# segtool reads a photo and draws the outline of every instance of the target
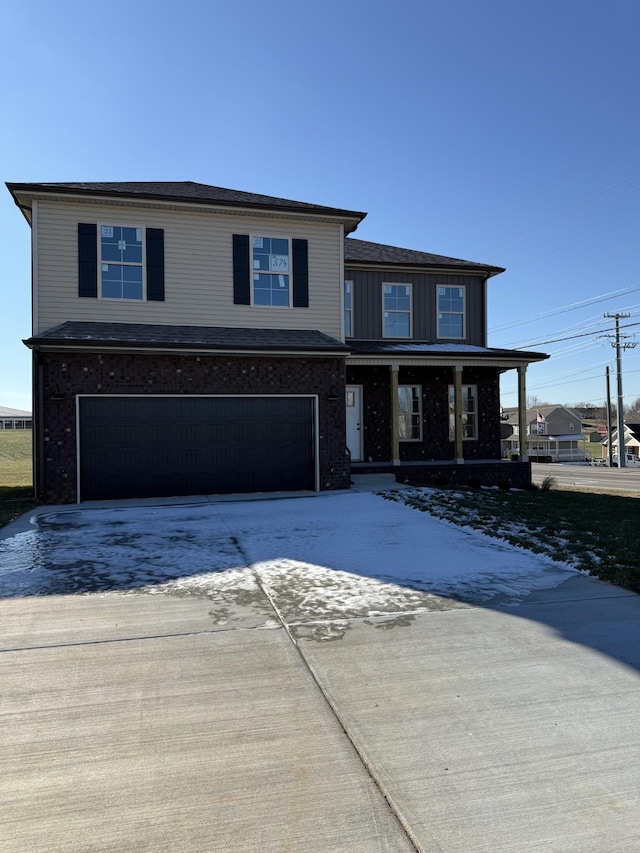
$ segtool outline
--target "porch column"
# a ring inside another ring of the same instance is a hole
[[[464,464],[463,451],[463,422],[462,399],[462,365],[454,365],[454,432],[455,454],[455,460],[457,464]]]
[[[398,393],[398,377],[399,365],[391,364],[391,406],[392,428],[392,451],[391,456],[393,466],[400,466],[399,439],[399,416]]]
[[[518,374],[518,413],[519,435],[519,447],[520,447],[519,460],[525,462],[529,460],[527,449],[527,433],[526,410],[526,375],[527,365],[522,365],[517,368]]]

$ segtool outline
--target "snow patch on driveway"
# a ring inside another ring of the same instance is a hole
[[[0,596],[59,594],[116,590],[154,593],[203,595],[213,598],[254,595],[263,590],[288,619],[301,621],[439,609],[438,596],[478,603],[502,595],[516,601],[535,589],[554,587],[576,571],[571,567],[492,538],[470,528],[462,528],[372,494],[355,493],[304,499],[233,502],[207,505],[106,509],[79,509],[36,516],[32,530],[0,541]]]

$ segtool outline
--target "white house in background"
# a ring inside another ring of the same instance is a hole
[[[526,420],[527,424],[526,446],[528,455],[533,458],[543,456],[550,457],[553,462],[568,461],[582,461],[586,460],[585,439],[582,433],[582,417],[578,412],[562,405],[545,405],[527,410]],[[503,415],[507,415],[504,421],[512,427],[512,434],[502,442],[504,455],[520,453],[520,439],[518,424],[518,413],[516,409],[503,410]]]
[[[16,409],[0,406],[0,430],[28,429],[32,430],[32,413],[28,411]]]
[[[627,453],[632,453],[636,456],[640,456],[640,424],[635,423],[631,424],[624,424],[624,442]],[[613,455],[618,454],[618,431],[616,429],[612,431],[612,437]],[[603,440],[603,457],[608,458],[608,439]]]

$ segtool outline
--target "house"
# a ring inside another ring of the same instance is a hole
[[[33,352],[36,490],[41,501],[56,502],[149,496],[261,491],[348,489],[352,473],[385,471],[418,482],[479,480],[522,484],[531,478],[527,462],[508,464],[500,460],[499,377],[506,370],[518,370],[520,411],[523,419],[527,366],[547,355],[487,347],[486,283],[503,268],[353,239],[365,213],[187,182],[167,183],[103,183],[7,184],[9,190],[33,231],[33,330],[25,343]]]
[[[0,406],[0,430],[21,430],[25,429],[32,430],[32,413],[27,411],[6,407]]]
[[[627,453],[632,453],[636,456],[640,456],[640,424],[636,423],[624,423],[624,443]],[[618,454],[618,430],[614,428],[612,431],[612,441],[613,451],[612,455]],[[603,447],[603,457],[608,459],[609,453],[609,441],[607,437],[602,441]]]
[[[580,412],[561,405],[542,405],[526,411],[526,447],[528,457],[550,457],[553,462],[568,461],[586,461],[585,445],[585,438],[582,433],[582,418]],[[506,423],[512,427],[512,434],[506,438],[502,448],[508,453],[519,454],[521,445],[517,410],[512,409],[505,412],[508,416]]]

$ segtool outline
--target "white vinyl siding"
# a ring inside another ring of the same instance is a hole
[[[37,249],[38,281],[37,334],[67,321],[113,322],[258,328],[315,329],[337,339],[341,339],[343,273],[341,269],[341,226],[337,224],[262,216],[249,216],[201,211],[148,208],[122,203],[89,203],[38,201],[38,244]],[[78,297],[78,222],[106,222],[164,229],[165,271],[165,302],[123,302]],[[233,234],[268,234],[275,237],[307,239],[309,248],[309,308],[235,305],[233,301]]]

